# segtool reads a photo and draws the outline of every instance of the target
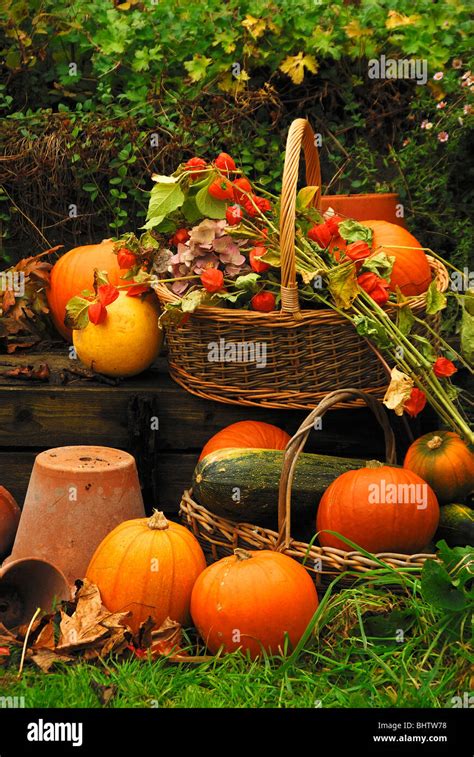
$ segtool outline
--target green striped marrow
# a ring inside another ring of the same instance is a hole
[[[450,547],[459,546],[474,546],[474,511],[465,505],[459,504],[448,504],[440,507],[440,518],[438,530],[434,540],[445,539],[447,543]]]
[[[198,463],[193,476],[193,499],[216,515],[237,521],[276,526],[278,505],[278,488],[284,453],[278,450],[229,448],[212,452]],[[314,520],[318,503],[327,487],[342,473],[365,466],[366,460],[336,457],[306,453],[301,453],[297,462],[292,490],[292,510],[294,523],[308,515]]]

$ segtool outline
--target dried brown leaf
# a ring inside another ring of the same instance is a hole
[[[100,702],[103,706],[107,706],[110,701],[115,695],[117,692],[117,686],[112,684],[113,685],[107,685],[99,684],[91,680],[90,685],[96,694]]]
[[[120,636],[123,632],[126,618],[129,613],[110,613],[102,604],[99,588],[84,578],[75,595],[76,607],[72,616],[61,611],[60,634],[57,649],[72,651],[88,647],[95,655],[96,651],[96,642],[116,634]]]
[[[30,659],[44,672],[47,673],[54,664],[60,662],[74,662],[74,657],[48,649],[41,648],[37,650],[32,654]]]
[[[54,624],[52,618],[47,624],[41,631],[32,648],[36,650],[37,649],[46,649],[55,650],[55,643]]]

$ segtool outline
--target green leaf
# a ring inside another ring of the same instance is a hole
[[[377,321],[366,316],[356,316],[353,320],[358,334],[368,339],[377,347],[382,350],[385,350],[394,347],[384,328]]]
[[[110,283],[108,279],[108,273],[105,271],[101,271],[97,269],[94,269],[94,282],[93,284],[95,292],[97,293],[99,286],[103,285],[107,285]]]
[[[421,577],[421,592],[424,599],[435,608],[444,610],[461,611],[468,607],[468,602],[462,591],[455,587],[445,566],[433,560],[427,559],[423,565]]]
[[[91,302],[79,296],[74,296],[68,303],[66,307],[66,313],[64,322],[67,327],[74,330],[80,330],[86,328],[89,323],[88,308]]]
[[[141,228],[148,229],[153,228],[160,224],[167,215],[179,208],[183,204],[185,197],[178,183],[164,183],[158,182],[151,191],[146,224]]]
[[[303,210],[311,205],[317,192],[320,187],[314,186],[306,186],[299,190],[296,200],[296,210]]]
[[[431,343],[427,338],[417,334],[412,334],[411,339],[415,340],[418,344],[419,350],[424,357],[428,360],[432,362],[436,360],[437,355],[436,351]]]
[[[327,273],[328,288],[337,307],[344,309],[348,309],[359,292],[356,275],[356,268],[353,263],[346,265],[341,265]]]
[[[474,290],[468,290],[464,297],[464,305],[462,314],[460,335],[461,347],[461,351],[467,362],[474,363]]]
[[[176,223],[169,218],[164,218],[158,225],[154,227],[155,231],[165,234],[174,233],[176,230]]]
[[[438,549],[438,556],[442,561],[451,576],[453,584],[460,586],[472,581],[472,566],[474,558],[474,547],[470,546],[462,547],[458,546],[450,548],[445,540],[441,540],[435,545]]]
[[[188,196],[185,200],[182,206],[181,210],[185,218],[188,223],[193,224],[201,218],[202,218],[202,213],[198,208],[196,204],[196,197]]]
[[[364,241],[368,243],[369,247],[372,247],[373,230],[368,227],[363,225],[359,222],[351,219],[341,222],[338,227],[340,236],[349,243],[357,241]]]
[[[235,284],[235,288],[253,292],[256,291],[259,285],[260,275],[256,273],[248,273],[248,274],[237,277]]]
[[[226,212],[226,203],[211,196],[208,191],[209,182],[207,182],[205,186],[200,189],[195,198],[196,205],[201,214],[205,217],[216,220],[225,218]]]
[[[426,296],[426,315],[432,315],[438,312],[446,307],[447,300],[446,295],[438,290],[436,286],[436,282],[432,281],[427,291]]]
[[[261,256],[261,260],[265,262],[274,267],[281,267],[281,257],[279,253],[272,249],[267,249],[264,255]]]
[[[410,609],[402,610],[394,609],[387,615],[372,615],[364,616],[364,625],[367,635],[384,638],[388,638],[392,637],[394,641],[397,631],[402,628],[406,632],[413,624],[415,619],[414,614]]]
[[[371,256],[363,261],[361,268],[361,272],[369,271],[374,273],[380,277],[389,281],[391,276],[393,267],[395,260],[395,256],[388,256],[385,252],[381,251],[376,254]]]
[[[414,323],[415,323],[415,318],[409,305],[405,305],[399,309],[397,313],[397,326],[404,336],[406,336],[410,333]]]
[[[212,59],[204,56],[200,54],[195,54],[192,60],[184,62],[184,66],[188,72],[192,81],[197,82],[201,80],[206,74],[206,70],[208,66],[212,63]]]
[[[141,235],[139,242],[140,246],[145,249],[159,249],[160,245],[159,241],[152,235],[150,231],[148,231]]]
[[[208,293],[200,289],[192,291],[182,297],[181,302],[181,308],[184,313],[191,313],[195,311],[199,306],[205,303],[208,299]]]

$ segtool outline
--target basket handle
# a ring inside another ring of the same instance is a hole
[[[391,464],[396,464],[396,450],[395,437],[382,403],[370,395],[358,389],[342,389],[330,393],[310,412],[286,446],[279,486],[278,517],[278,525],[279,535],[276,548],[289,548],[291,536],[291,492],[295,469],[298,458],[306,442],[310,432],[314,427],[315,418],[322,418],[327,411],[336,404],[347,400],[362,399],[374,414],[384,433],[386,463]]]
[[[282,183],[280,218],[281,274],[281,311],[292,313],[299,313],[298,291],[296,281],[295,248],[295,231],[296,199],[301,147],[304,152],[306,168],[306,181],[308,186],[318,186],[313,205],[320,208],[321,186],[321,174],[319,156],[315,141],[315,135],[308,121],[302,117],[293,121],[288,132]]]

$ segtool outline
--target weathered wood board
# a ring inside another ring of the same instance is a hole
[[[181,492],[188,484],[200,450],[209,437],[228,424],[245,419],[261,420],[279,425],[290,433],[294,432],[305,417],[305,412],[240,407],[204,400],[183,390],[168,376],[166,360],[161,357],[153,368],[138,377],[122,381],[115,386],[72,376],[67,384],[61,383],[65,370],[79,361],[70,361],[66,349],[58,352],[28,353],[0,357],[0,483],[9,488],[22,505],[35,455],[43,449],[57,446],[79,444],[96,444],[126,449],[136,456],[147,507],[158,506],[170,513],[177,511]],[[382,434],[370,412],[364,409],[338,410],[325,415],[321,430],[315,431],[308,445],[308,450],[350,457],[384,458]],[[19,366],[47,363],[51,372],[50,383],[4,376],[5,372]],[[399,438],[402,453],[407,441],[399,427]]]

